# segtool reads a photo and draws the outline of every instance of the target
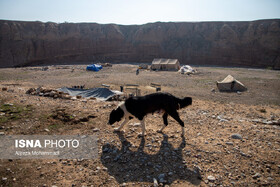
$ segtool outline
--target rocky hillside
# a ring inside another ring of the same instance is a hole
[[[159,22],[142,25],[127,25],[129,26],[110,24],[82,23],[63,23],[59,24],[50,22],[45,23],[41,22],[30,22],[10,21],[0,20],[0,67],[10,67],[49,64],[60,64],[64,63],[73,64],[96,61],[123,62],[150,62],[155,58],[178,58],[182,64],[205,65],[256,67],[280,69],[280,19],[273,20],[263,20],[248,22],[201,22],[163,23]]]

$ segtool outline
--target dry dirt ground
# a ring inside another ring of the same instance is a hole
[[[135,76],[137,65],[119,64],[112,67],[106,67],[99,72],[85,72],[85,66],[52,66],[43,72],[41,67],[33,67],[14,69],[0,69],[0,129],[1,135],[51,135],[55,134],[66,135],[72,135],[76,134],[87,135],[98,134],[99,155],[97,159],[71,160],[64,159],[60,160],[51,159],[35,160],[11,160],[0,159],[0,186],[151,186],[155,185],[176,186],[280,186],[280,128],[279,124],[280,114],[280,71],[233,68],[219,68],[199,67],[197,74],[188,76],[173,72],[153,72],[146,70],[141,70],[139,75]],[[193,97],[193,105],[178,112],[185,123],[185,136],[181,138],[181,129],[177,122],[169,118],[169,126],[164,129],[163,134],[155,132],[162,127],[163,121],[159,114],[149,115],[146,120],[147,135],[143,138],[137,137],[141,130],[137,120],[132,120],[121,133],[114,133],[112,126],[107,125],[108,115],[118,105],[118,101],[107,102],[81,99],[73,100],[55,99],[24,94],[29,88],[43,86],[47,88],[58,88],[63,86],[84,85],[88,88],[99,87],[103,84],[110,85],[112,89],[116,89],[125,84],[139,84],[142,95],[155,92],[155,88],[149,87],[150,83],[158,83],[162,85],[162,91],[169,92],[179,97],[188,96]],[[214,82],[225,78],[229,73],[243,83],[249,90],[241,93],[219,93]]]

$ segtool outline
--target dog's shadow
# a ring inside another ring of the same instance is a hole
[[[142,137],[140,145],[137,151],[131,151],[129,148],[131,147],[131,143],[127,141],[121,132],[117,133],[122,144],[121,150],[112,144],[107,143],[102,147],[102,151],[101,160],[103,165],[108,168],[108,173],[116,179],[118,183],[133,182],[154,182],[155,178],[159,183],[170,184],[177,180],[185,180],[195,185],[199,185],[201,181],[201,177],[198,170],[193,170],[189,169],[183,161],[182,155],[182,151],[186,144],[183,136],[182,141],[179,147],[175,149],[168,141],[168,136],[163,133],[163,138],[160,149],[157,153],[152,155],[148,154],[143,151],[145,143],[145,139]]]

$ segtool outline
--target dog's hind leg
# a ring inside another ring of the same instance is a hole
[[[172,118],[173,118],[181,125],[182,129],[182,136],[184,136],[184,123],[180,118],[178,113],[176,110],[168,113]]]
[[[114,131],[120,131],[123,127],[124,125],[128,123],[129,119],[127,116],[124,121],[122,123],[119,128],[115,128]]]
[[[168,121],[167,120],[168,114],[166,113],[164,113],[163,117],[164,125],[161,129],[156,132],[161,133],[162,133],[163,129],[168,125]]]

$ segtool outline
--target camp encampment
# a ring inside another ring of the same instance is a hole
[[[217,81],[217,86],[219,90],[219,91],[224,92],[233,92],[242,91],[246,91],[247,89],[240,81],[236,80],[233,76],[229,75],[221,82]]]
[[[101,65],[95,64],[90,64],[92,65],[88,65],[86,69],[88,71],[96,71],[96,72],[102,69],[103,67]]]
[[[151,69],[154,70],[164,70],[171,71],[173,70],[178,71],[180,68],[180,61],[179,63],[178,59],[165,59],[162,58],[158,59],[154,59],[152,62]]]

